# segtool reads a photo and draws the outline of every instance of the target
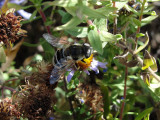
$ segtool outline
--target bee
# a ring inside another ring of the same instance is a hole
[[[47,33],[43,34],[43,36],[48,43],[49,43],[53,46],[59,48],[56,52],[53,58],[53,63],[54,67],[51,73],[50,80],[49,79],[51,85],[55,83],[60,79],[61,75],[63,75],[66,71],[68,69],[77,63],[75,62],[77,61],[85,59],[83,58],[88,58],[90,57],[92,53],[92,49],[88,43],[80,44],[75,43],[66,47],[65,48],[65,44],[69,44],[65,40],[55,37]]]

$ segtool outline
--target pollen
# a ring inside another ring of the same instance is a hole
[[[76,62],[77,66],[82,70],[84,70],[90,67],[91,65],[91,63],[93,59],[93,54],[90,54],[92,55],[88,58],[84,58],[83,60],[79,61]]]

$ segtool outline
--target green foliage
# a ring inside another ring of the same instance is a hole
[[[23,6],[12,3],[8,3],[8,8],[15,8],[17,12],[20,9],[32,11],[32,14],[29,20],[22,21],[21,24],[31,27],[33,33],[28,32],[28,37],[36,35],[30,40],[26,39],[23,43],[21,47],[34,48],[35,55],[31,56],[23,55],[28,57],[19,66],[19,69],[16,65],[19,61],[15,60],[18,51],[20,51],[20,47],[12,49],[3,43],[4,46],[0,46],[0,77],[2,96],[11,96],[13,91],[12,87],[21,92],[24,90],[17,89],[19,85],[36,86],[35,88],[42,85],[47,86],[49,90],[47,95],[50,95],[52,103],[51,116],[60,119],[90,120],[89,119],[101,120],[105,119],[110,120],[118,120],[121,115],[123,120],[142,120],[140,119],[149,120],[152,113],[159,109],[160,97],[160,78],[157,71],[158,67],[155,58],[151,55],[149,45],[150,40],[148,31],[141,30],[143,26],[150,24],[153,20],[157,18],[156,12],[152,10],[155,7],[147,2],[159,1],[157,0],[137,0],[132,6],[129,0],[56,0],[52,1],[34,0],[29,0],[30,2]],[[60,40],[69,41],[64,48],[66,48],[73,43],[77,43],[81,44],[85,43],[89,43],[93,49],[94,59],[91,61],[80,61],[88,66],[88,62],[92,63],[87,69],[83,69],[78,65],[77,61],[73,61],[68,56],[65,62],[71,60],[71,67],[75,72],[69,83],[66,79],[70,72],[65,67],[57,66],[53,63],[53,56],[55,56],[57,61],[62,57],[64,58],[66,54],[61,55],[57,55],[56,49],[61,49],[51,45],[46,40],[42,38],[42,33],[44,33],[47,32],[55,37],[54,39],[60,38]],[[56,74],[63,73],[55,84],[51,85],[48,81],[52,70],[52,68],[58,67],[62,68]],[[44,63],[48,62],[52,64],[51,66],[40,65],[36,62],[43,59]],[[27,97],[29,89],[25,87],[26,95]],[[48,119],[46,112],[46,116],[39,116]],[[108,62],[106,66],[100,64]],[[39,34],[37,29],[41,29]],[[39,23],[36,27],[33,25]],[[7,42],[11,43],[8,38]],[[95,60],[97,60],[93,65],[92,64]],[[33,82],[29,80],[33,78]],[[52,91],[52,95],[48,93]],[[14,80],[15,78],[21,81]],[[40,82],[35,83],[36,80]],[[94,74],[91,73],[95,70]]]

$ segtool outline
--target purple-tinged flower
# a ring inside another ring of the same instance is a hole
[[[107,68],[106,66],[107,62],[103,63],[104,62],[100,62],[96,60],[93,58],[93,53],[89,58],[85,59],[82,60],[84,61],[79,61],[76,63],[80,69],[81,70],[85,72],[89,75],[90,75],[89,71],[87,70],[90,69],[96,72],[97,75],[99,72],[98,66],[99,67],[100,67],[104,69],[104,72],[106,72]],[[76,69],[70,69],[67,71],[71,71],[67,77],[67,80],[69,83],[74,74],[75,70]]]

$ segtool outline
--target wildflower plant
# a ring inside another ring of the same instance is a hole
[[[159,119],[160,97],[160,93],[159,60],[152,51],[152,44],[149,43],[155,40],[151,37],[154,33],[151,28],[146,30],[145,27],[153,21],[159,19],[154,9],[154,5],[158,0],[74,0],[56,0],[52,1],[34,0],[22,0],[25,4],[22,5],[20,1],[13,0],[11,1],[6,0],[2,2],[2,11],[0,18],[0,80],[1,84],[0,119],[12,119],[46,120],[50,119],[61,120],[119,120],[139,120],[144,119],[146,120]],[[67,68],[55,65],[53,58],[57,58],[64,57],[64,54],[58,56],[56,47],[51,46],[42,36],[46,31],[49,35],[53,35],[57,39],[65,38],[67,44],[64,47],[64,51],[69,46],[75,43],[82,45],[85,43],[91,44],[92,52],[89,57],[73,61],[71,65]],[[61,67],[59,79],[53,84],[50,83],[50,77],[54,67]],[[30,11],[31,15],[20,13],[25,20],[18,16],[13,12],[4,10],[4,7],[9,8],[13,8],[17,11],[20,10]],[[17,67],[15,63],[18,63],[17,59],[22,59],[17,53],[22,51],[25,60]],[[29,29],[27,36],[23,41],[24,32],[21,29],[24,25],[24,29]],[[8,52],[4,45],[9,46],[11,43],[15,46]],[[29,54],[25,50],[30,51]],[[8,64],[7,68],[5,62]]]

